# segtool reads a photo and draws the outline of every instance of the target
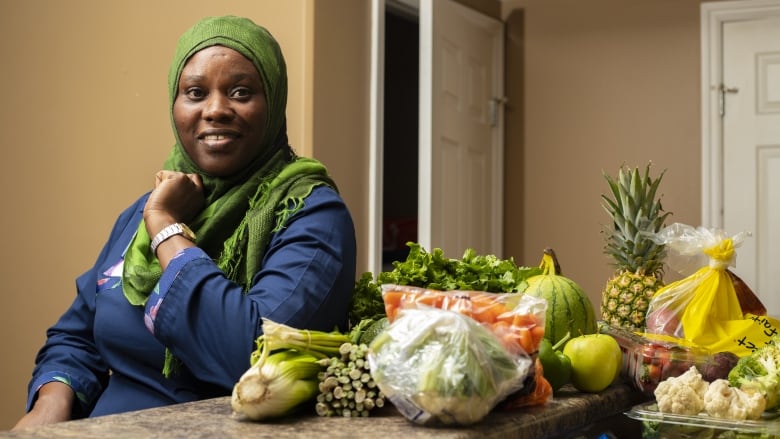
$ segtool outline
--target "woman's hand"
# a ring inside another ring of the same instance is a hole
[[[70,386],[60,382],[54,381],[44,385],[39,389],[37,399],[31,411],[24,415],[11,430],[16,430],[28,427],[37,426],[70,420],[72,411],[72,406],[74,398],[74,393]]]
[[[148,223],[160,222],[164,226],[177,222],[182,222],[186,223],[195,217],[203,208],[205,204],[202,181],[199,175],[172,171],[159,171],[155,176],[155,187],[146,203],[144,210],[144,220]]]
[[[164,228],[169,225],[180,222],[186,223],[193,219],[205,206],[205,200],[202,181],[199,175],[172,171],[159,171],[155,177],[155,186],[148,199],[144,208],[144,219],[147,231],[150,237],[154,237]],[[187,247],[191,247],[195,244],[180,236],[172,236],[157,247],[156,255],[163,270],[177,253]]]

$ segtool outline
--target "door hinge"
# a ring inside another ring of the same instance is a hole
[[[727,93],[734,94],[738,93],[739,89],[736,87],[728,87],[723,84],[716,86],[718,87],[713,86],[713,89],[717,90],[718,94],[718,109],[720,118],[725,116],[725,103],[726,99],[725,97]]]
[[[505,104],[509,99],[505,97],[494,97],[490,99],[488,105],[489,105],[488,109],[489,113],[489,120],[490,126],[495,127],[498,122],[498,116],[499,106]]]

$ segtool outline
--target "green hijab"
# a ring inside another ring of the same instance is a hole
[[[206,203],[206,207],[189,225],[197,235],[196,244],[212,257],[228,278],[241,285],[246,292],[251,287],[254,275],[259,271],[271,234],[283,228],[288,218],[303,207],[303,201],[316,186],[324,185],[337,189],[324,166],[317,160],[295,156],[288,144],[286,129],[287,74],[285,62],[278,44],[267,30],[248,19],[234,16],[206,17],[184,33],[179,39],[168,78],[171,120],[176,141],[164,165],[164,169],[199,174],[203,181]],[[259,73],[265,88],[269,116],[266,122],[266,134],[259,156],[238,174],[227,178],[210,176],[197,167],[184,150],[175,127],[173,108],[181,72],[191,56],[200,50],[215,45],[226,46],[239,52],[253,63]],[[142,220],[125,256],[123,275],[123,287],[126,298],[134,305],[145,305],[162,273],[159,262],[149,247],[151,239]]]

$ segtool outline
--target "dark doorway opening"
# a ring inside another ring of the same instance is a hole
[[[406,242],[417,242],[418,206],[418,179],[419,71],[419,21],[416,14],[388,4],[385,17],[385,77],[384,88],[383,227],[382,262],[383,271],[392,270],[392,262],[406,259],[409,249]]]

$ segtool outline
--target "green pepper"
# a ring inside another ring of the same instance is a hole
[[[570,337],[569,333],[553,346],[550,340],[545,338],[541,341],[538,353],[538,357],[542,365],[544,378],[549,382],[554,392],[558,391],[562,386],[570,382],[572,370],[571,362],[568,356],[562,353],[560,349]]]

